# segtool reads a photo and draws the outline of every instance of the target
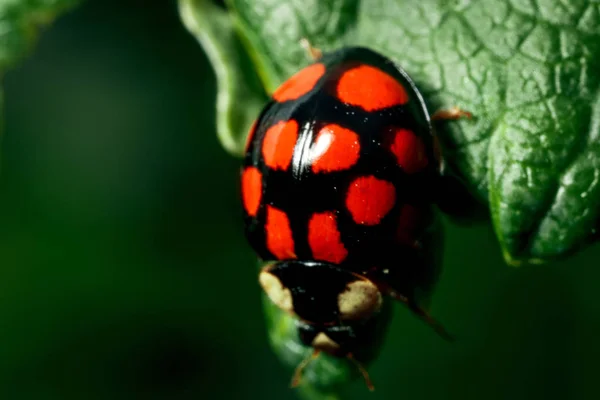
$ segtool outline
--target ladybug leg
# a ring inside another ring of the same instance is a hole
[[[458,107],[453,107],[449,109],[444,109],[436,111],[435,113],[431,115],[431,121],[446,120],[457,120],[462,118],[466,118],[471,119],[473,116],[471,112],[463,110]]]
[[[397,293],[397,292],[392,291],[388,293],[394,299],[404,303],[411,311],[419,317],[432,328],[437,333],[443,338],[448,341],[453,342],[454,338],[443,326],[443,325],[436,320],[426,311],[419,306],[413,301],[411,301],[405,296]]]
[[[375,388],[366,369],[364,367],[359,361],[355,359],[352,353],[348,353],[347,358],[349,360],[355,365],[362,375],[365,381],[367,387],[370,391],[374,391],[376,389]]]
[[[302,373],[308,364],[318,357],[321,351],[317,349],[313,349],[315,350],[299,364],[295,370],[292,379],[291,383],[291,387],[293,388],[297,387],[300,383],[302,377]]]
[[[463,118],[472,119],[474,115],[470,112],[455,106],[451,108],[438,110],[431,115],[431,121],[446,121],[457,120]],[[434,155],[439,167],[440,172],[442,176],[446,175],[446,164],[442,155],[441,144],[438,136],[434,134],[434,140],[433,144],[434,148]]]
[[[452,342],[456,339],[445,329],[443,325],[436,320],[424,310],[414,304],[408,304],[409,308],[417,315],[428,324],[443,338],[448,341]]]
[[[310,58],[314,61],[319,60],[322,56],[322,51],[319,49],[312,46],[308,39],[304,38],[300,39],[300,44],[304,49]]]

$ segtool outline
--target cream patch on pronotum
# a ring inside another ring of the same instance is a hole
[[[382,299],[381,293],[373,283],[365,280],[360,280],[348,284],[345,291],[338,296],[338,305],[341,319],[353,320],[367,318],[381,307]]]
[[[284,287],[279,279],[274,275],[268,272],[262,271],[259,276],[259,282],[265,292],[272,302],[285,311],[289,312],[293,312],[293,306],[292,295],[289,289]]]

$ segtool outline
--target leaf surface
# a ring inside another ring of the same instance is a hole
[[[475,119],[437,123],[436,128],[448,167],[464,182],[471,193],[487,206],[506,260],[512,264],[543,261],[570,254],[596,238],[600,196],[600,2],[596,0],[456,0],[368,0],[228,0],[229,17],[246,47],[237,54],[249,55],[266,92],[270,93],[289,76],[310,62],[299,42],[302,37],[324,51],[352,45],[368,46],[400,64],[413,78],[422,92],[431,112],[456,106],[473,112]],[[256,101],[262,94],[260,90],[241,101],[220,109],[220,113],[256,115]],[[248,124],[236,132],[220,131],[225,148],[242,149]],[[251,75],[246,66],[231,57],[215,67],[237,72],[238,76]],[[228,47],[222,38],[213,37],[214,41]],[[199,0],[183,0],[182,3],[205,3]]]

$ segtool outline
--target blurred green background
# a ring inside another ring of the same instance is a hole
[[[288,386],[291,371],[281,366],[267,344],[253,255],[243,238],[237,189],[238,161],[227,155],[217,142],[214,122],[215,78],[203,52],[180,23],[174,1],[92,0],[61,18],[43,34],[33,54],[5,76],[5,124],[0,185],[0,399],[101,398],[186,399],[210,398],[261,399],[294,398]],[[447,226],[446,267],[434,299],[433,312],[460,340],[448,345],[399,306],[380,359],[369,369],[378,390],[371,395],[360,380],[349,388],[348,399],[575,399],[600,398],[600,297],[600,250],[597,246],[563,263],[519,269],[506,267],[489,226]]]

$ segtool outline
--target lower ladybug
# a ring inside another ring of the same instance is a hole
[[[356,359],[355,352],[371,337],[369,321],[380,311],[386,296],[401,301],[445,338],[450,339],[450,335],[425,311],[418,294],[431,289],[433,272],[421,240],[433,219],[433,192],[440,176],[440,158],[436,153],[431,119],[452,119],[469,114],[459,110],[439,112],[430,117],[420,93],[405,71],[389,59],[367,48],[350,47],[323,54],[310,47],[315,61],[291,77],[275,91],[249,133],[241,180],[246,237],[260,259],[269,263],[260,271],[259,282],[272,303],[296,318],[298,335],[301,342],[314,348],[313,357],[322,352],[355,361],[372,389],[367,373]],[[298,383],[306,360],[296,370],[292,386]]]

